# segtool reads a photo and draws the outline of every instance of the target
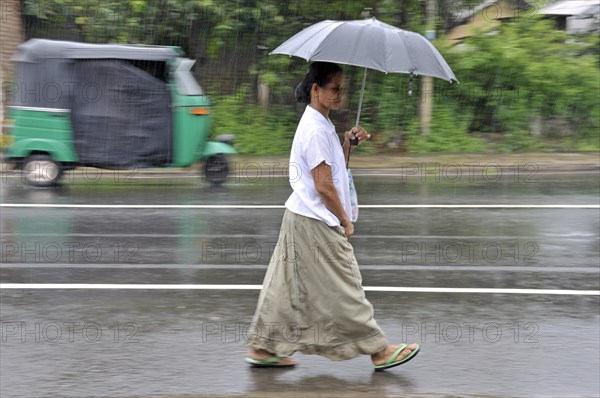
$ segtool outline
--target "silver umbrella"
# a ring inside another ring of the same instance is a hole
[[[356,124],[359,124],[366,78],[367,68],[376,70],[386,73],[409,73],[412,79],[412,75],[424,75],[451,81],[458,81],[447,63],[435,47],[424,37],[417,33],[403,30],[381,22],[374,18],[364,20],[346,21],[323,21],[310,26],[293,36],[270,53],[301,57],[308,61],[322,61],[364,67],[365,73],[363,79]]]

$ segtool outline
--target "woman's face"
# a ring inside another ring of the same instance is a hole
[[[323,87],[319,87],[317,84],[313,84],[312,90],[313,90],[312,100],[313,104],[319,111],[327,113],[331,110],[338,110],[340,107],[342,99],[344,79],[341,72],[334,75],[330,82]]]

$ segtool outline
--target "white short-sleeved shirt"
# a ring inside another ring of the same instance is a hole
[[[295,133],[290,156],[289,173],[289,179],[293,192],[285,204],[286,208],[295,213],[323,221],[330,226],[340,226],[340,221],[332,212],[327,209],[315,187],[314,181],[311,170],[323,162],[329,165],[332,169],[332,179],[346,213],[351,217],[351,209],[348,177],[343,150],[332,122],[311,106],[307,106]]]

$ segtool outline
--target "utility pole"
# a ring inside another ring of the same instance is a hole
[[[430,131],[432,110],[433,106],[433,95],[434,85],[433,78],[428,76],[421,76],[421,92],[420,115],[421,135],[428,135]],[[426,0],[426,38],[431,41],[436,38],[435,22],[436,14],[436,0]]]
[[[21,23],[21,7],[23,2],[19,0],[1,0],[0,7],[0,143],[2,143],[2,129],[7,122],[6,119],[5,102],[13,90],[7,86],[6,78],[10,81],[13,68],[10,61],[11,56],[15,53],[17,45],[21,44],[23,40],[23,31]]]

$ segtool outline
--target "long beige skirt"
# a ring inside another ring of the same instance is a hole
[[[389,343],[373,317],[373,307],[366,298],[362,286],[362,279],[352,246],[345,237],[343,227],[330,227],[321,221],[298,215],[286,209],[283,219],[279,237],[266,273],[252,324],[248,328],[246,346],[255,349],[262,349],[279,354],[290,355],[297,351],[307,354],[318,354],[333,360],[344,360],[353,358],[361,354],[371,354],[381,351]]]

